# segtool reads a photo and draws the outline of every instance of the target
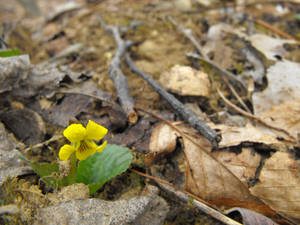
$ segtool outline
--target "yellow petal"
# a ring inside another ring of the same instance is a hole
[[[66,138],[72,143],[80,141],[85,139],[86,135],[86,128],[85,128],[80,124],[72,124],[66,128],[63,133]]]
[[[96,152],[97,148],[97,145],[92,141],[82,141],[79,147],[76,152],[76,158],[79,160],[85,160],[88,156],[92,155]]]
[[[101,145],[97,147],[97,152],[102,152],[105,147],[106,147],[107,143],[107,141],[103,141],[105,142]]]
[[[104,137],[107,134],[108,130],[100,125],[90,120],[89,121],[86,128],[87,131],[86,132],[87,135],[85,136],[89,139],[90,139],[98,141]]]
[[[67,145],[65,145],[60,148],[59,155],[59,159],[63,161],[67,161],[68,159],[75,150],[75,148],[73,146],[69,145],[65,144]]]

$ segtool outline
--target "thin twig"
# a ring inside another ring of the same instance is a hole
[[[134,108],[134,101],[130,95],[128,87],[127,80],[122,71],[121,66],[121,62],[124,55],[127,49],[133,43],[130,41],[125,41],[121,38],[120,33],[118,27],[114,26],[107,26],[100,16],[98,14],[97,18],[99,22],[106,31],[112,35],[117,45],[117,50],[115,54],[110,63],[109,70],[109,77],[113,80],[118,97],[120,101],[121,106],[127,116],[129,123],[136,123],[138,119],[138,116]]]
[[[299,43],[300,45],[300,43],[297,39],[290,35],[280,30],[264,21],[257,19],[258,20],[254,20],[254,22],[270,30],[275,33],[276,33],[282,37],[286,38],[290,40],[296,41],[298,45]]]
[[[181,189],[175,186],[167,181],[141,172],[134,169],[128,169],[135,173],[145,177],[153,180],[157,182],[159,186],[165,190],[166,191],[173,194],[177,197],[183,201],[187,203],[192,202],[192,204],[196,206],[198,209],[216,219],[228,225],[241,225],[241,224],[235,221],[213,208],[213,206],[207,202],[203,200],[197,196],[191,193]]]
[[[136,67],[135,63],[132,60],[128,54],[126,54],[125,59],[127,64],[132,71],[148,82],[148,83],[153,89],[155,91],[161,95],[171,106],[176,112],[177,113],[194,128],[210,141],[210,144],[211,142],[213,148],[217,148],[218,143],[221,139],[221,136],[215,131],[205,124],[205,122],[200,119],[191,109],[184,107],[184,105],[176,98],[171,94],[166,91],[150,76]]]
[[[186,53],[186,56],[189,57],[198,59],[207,63],[219,74],[220,74],[226,77],[233,82],[238,84],[243,88],[246,90],[247,88],[245,84],[230,72],[226,70],[223,69],[216,64],[212,61],[211,60],[207,60],[203,57],[198,54],[192,53]]]
[[[207,60],[209,60],[209,58],[205,55],[207,54],[204,54],[200,45],[197,40],[196,40],[192,34],[190,29],[186,29],[175,21],[172,17],[168,17],[169,21],[178,28],[178,30],[184,34],[192,43],[200,54],[201,55]]]
[[[168,17],[169,21],[175,26],[177,27],[179,31],[183,33],[192,43],[195,47],[201,56],[197,55],[199,56],[197,58],[211,65],[213,68],[214,69],[224,76],[225,76],[233,82],[235,83],[239,83],[244,88],[246,88],[244,84],[239,80],[231,73],[230,72],[223,69],[219,66],[210,60],[206,54],[204,54],[202,50],[200,45],[191,33],[191,31],[187,29],[186,29],[176,22],[172,17]],[[186,55],[189,57],[193,57],[194,56]]]
[[[109,100],[109,99],[94,95],[86,93],[74,91],[70,91],[66,90],[67,91],[57,91],[54,93],[61,94],[77,95],[81,95],[93,98],[100,101],[105,102],[113,106],[119,107],[119,108],[121,107],[117,104]]]
[[[237,81],[238,81],[246,91],[246,87],[243,82],[242,82],[236,78],[233,74],[228,71],[223,69],[219,66],[209,59],[209,57],[204,53],[203,52],[201,47],[197,40],[196,40],[189,29],[186,29],[176,22],[172,17],[168,17],[171,23],[177,27],[179,31],[183,33],[192,43],[200,54],[201,55],[187,54],[188,57],[193,57],[198,56],[196,58],[201,60],[211,65],[211,67],[219,73],[223,75],[223,79],[227,82],[226,83],[234,95],[242,105],[248,112],[251,112],[232,86],[227,80],[228,79],[229,79],[236,82]]]
[[[47,145],[52,142],[57,141],[63,138],[63,136],[61,135],[56,135],[58,136],[54,136],[48,140],[45,141],[32,146],[30,146],[23,150],[25,154],[26,152],[27,154],[27,152],[37,148],[42,147],[45,145]]]
[[[222,77],[222,78],[225,82],[233,94],[240,103],[248,113],[251,113],[251,111],[247,106],[242,99],[238,94],[234,88],[228,81],[225,77]]]

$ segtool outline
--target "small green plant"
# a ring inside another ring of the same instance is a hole
[[[62,186],[67,186],[76,183],[83,183],[88,185],[91,195],[99,189],[109,180],[127,170],[132,160],[132,154],[128,148],[116,145],[111,145],[106,142],[99,146],[93,141],[99,141],[107,134],[108,130],[101,126],[90,120],[85,128],[82,124],[72,124],[65,129],[63,133],[66,138],[72,143],[61,146],[59,153],[59,160],[68,161],[67,172],[60,170],[58,163],[34,163],[23,157],[21,157],[41,178],[42,180],[55,188]]]
[[[16,56],[20,55],[20,51],[17,49],[8,49],[4,50],[0,50],[0,57],[7,57]]]

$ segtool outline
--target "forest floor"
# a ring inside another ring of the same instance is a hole
[[[239,222],[255,217],[259,223],[251,221],[247,224],[260,224],[265,216],[280,224],[297,224],[300,220],[299,174],[300,90],[300,4],[296,1],[200,1],[187,0],[165,1],[152,0],[70,1],[65,0],[37,1],[38,9],[28,2],[24,5],[15,0],[8,1],[0,0],[0,49],[18,49],[22,55],[0,58],[0,118],[1,124],[0,165],[1,205],[0,224],[44,224],[35,220],[42,217],[37,210],[60,204],[61,188],[53,188],[17,158],[20,153],[32,162],[45,163],[59,162],[58,151],[66,141],[61,133],[70,123],[81,123],[85,125],[91,120],[107,128],[109,133],[104,138],[108,143],[128,147],[134,156],[129,169],[106,183],[100,190],[87,198],[117,201],[145,195],[148,186],[153,185],[158,187],[157,195],[166,206],[158,209],[164,214],[162,221],[152,224],[224,224],[224,220],[216,219],[216,213],[205,211],[194,202],[200,202],[218,211],[226,221],[226,210],[230,209],[241,214]],[[175,194],[174,187],[189,197],[186,202]],[[129,221],[138,224],[146,224],[147,219]],[[3,206],[15,206],[17,211],[5,210]],[[134,65],[151,79],[146,78],[134,69]],[[170,184],[163,184],[162,179]]]

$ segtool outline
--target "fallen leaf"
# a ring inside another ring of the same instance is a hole
[[[93,100],[93,99],[87,96],[75,94],[65,96],[62,101],[58,104],[54,105],[50,108],[41,112],[44,119],[54,124],[59,126],[66,127],[68,124],[70,119],[74,119],[74,117],[78,115],[81,112],[85,111],[92,104]]]
[[[293,99],[285,102],[281,104],[277,105],[266,111],[261,115],[261,118],[269,124],[276,127],[283,129],[287,131],[296,139],[298,138],[298,135],[300,131],[300,116],[299,118],[300,110],[300,98],[296,99]],[[268,132],[274,135],[278,133],[274,130],[271,130],[265,127],[260,128],[265,130],[263,131]],[[283,134],[282,133],[278,134],[278,135],[282,136]]]
[[[268,86],[263,92],[257,92],[253,94],[253,102],[255,115],[260,116],[266,111],[270,109],[274,106],[278,105],[288,100],[293,100],[291,99],[299,98],[300,94],[300,64],[289,61],[280,61],[274,65],[269,68],[267,72]]]
[[[21,55],[17,56],[5,58],[0,58],[0,93],[8,91],[11,95],[23,98],[27,98],[35,96],[35,95],[51,91],[59,86],[60,82],[65,78],[67,73],[74,81],[79,75],[69,70],[65,66],[58,69],[56,65],[45,65],[41,64],[33,66],[30,62],[29,55]]]
[[[286,50],[284,49],[283,45],[288,43],[291,44],[296,44],[296,42],[292,40],[277,39],[263,34],[253,34],[255,35],[251,35],[248,39],[256,49],[263,53],[268,59],[273,60],[279,60],[275,57],[278,56],[282,56],[280,57],[285,58],[286,54]]]
[[[30,65],[30,60],[28,55],[21,55],[19,56],[15,56],[6,58],[2,58],[0,57],[0,92],[1,93],[12,90],[18,87],[19,83],[22,79],[26,79],[26,71],[29,69]]]
[[[261,165],[262,159],[260,154],[259,154],[251,148],[242,148],[240,152],[235,149],[235,152],[221,151],[210,152],[211,146],[209,142],[203,137],[199,135],[191,128],[180,126],[176,127],[181,131],[172,131],[178,134],[176,135],[182,137],[184,150],[186,158],[185,175],[185,189],[215,205],[229,207],[238,206],[247,208],[270,216],[274,216],[275,212],[262,202],[258,197],[251,194],[248,187],[251,184],[257,179],[257,172]],[[237,144],[234,140],[232,143]],[[170,144],[171,140],[167,143]]]
[[[78,86],[71,88],[66,89],[64,92],[71,93],[80,93],[84,95],[91,95],[96,97],[101,100],[108,101],[110,101],[110,94],[106,92],[101,91],[101,90],[93,80],[89,80],[84,82]]]
[[[296,161],[292,158],[291,154],[283,152],[275,152],[270,158],[266,160],[264,165],[260,173],[259,178],[259,182],[255,186],[250,188],[251,193],[260,199],[266,204],[276,211],[282,214],[292,218],[297,219],[300,223],[300,180],[299,169],[296,165]]]
[[[152,134],[150,140],[149,148],[149,152],[146,156],[145,160],[145,164],[146,166],[150,166],[154,161],[163,156],[175,150],[176,144],[177,134],[176,136],[176,131],[168,125],[163,123],[161,123],[153,129]]]
[[[237,177],[238,177],[241,182],[248,186],[249,182],[253,179],[254,179],[256,171],[260,164],[261,160],[261,156],[252,149],[250,148],[243,148],[241,152],[238,153],[225,151],[218,151],[211,153],[214,157],[215,157],[225,166]]]
[[[183,137],[184,150],[187,160],[186,186],[187,190],[188,190],[200,197],[207,200],[222,199],[226,198],[233,199],[239,201],[244,201],[257,202],[257,200],[249,191],[246,185],[243,184],[239,178],[221,163],[213,156],[208,152],[211,148],[208,143],[206,139],[200,136],[196,138],[192,138],[193,141]],[[206,148],[209,146],[210,148]]]
[[[151,120],[147,118],[142,118],[133,126],[130,129],[126,129],[124,132],[113,135],[112,138],[107,139],[109,143],[127,146],[127,147],[136,149],[135,150],[135,151],[144,153],[148,150],[149,142],[151,131]]]
[[[213,125],[212,128],[215,129],[219,130],[222,136],[222,140],[219,144],[219,148],[231,147],[232,146],[237,146],[243,143],[251,143],[262,144],[267,145],[274,148],[285,148],[285,145],[279,141],[273,136],[269,134],[267,134],[258,128],[255,127],[248,123],[245,127],[241,127],[222,125],[223,124],[217,125]]]
[[[232,214],[236,212],[237,212],[241,215],[243,224],[246,225],[279,225],[270,219],[259,213],[244,208],[236,207],[229,210],[226,210],[226,215]]]

